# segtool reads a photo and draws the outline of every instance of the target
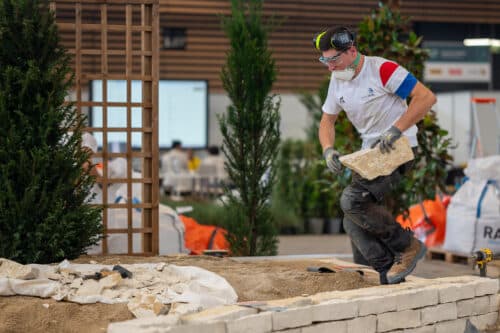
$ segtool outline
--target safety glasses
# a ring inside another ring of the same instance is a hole
[[[327,66],[331,63],[339,64],[340,56],[346,51],[342,51],[337,54],[333,56],[329,57],[327,57],[321,56],[319,59],[320,62]]]

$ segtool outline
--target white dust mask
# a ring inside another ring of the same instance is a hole
[[[332,74],[334,78],[341,80],[347,81],[352,80],[355,74],[355,70],[360,60],[360,53],[358,52],[356,57],[352,64],[346,67],[345,69],[341,70],[333,70]]]
[[[355,69],[351,67],[349,67],[343,70],[334,70],[332,73],[333,77],[340,80],[344,80],[347,81],[352,80],[355,74]]]

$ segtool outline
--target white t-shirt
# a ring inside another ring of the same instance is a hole
[[[407,110],[406,100],[417,83],[417,79],[404,68],[396,63],[380,57],[366,56],[360,73],[351,81],[335,79],[332,74],[328,90],[328,94],[322,109],[326,114],[338,114],[344,109],[348,118],[360,134],[363,141],[362,149],[369,148],[381,134],[390,128]],[[412,147],[417,146],[417,127],[414,125],[403,133],[409,140]]]

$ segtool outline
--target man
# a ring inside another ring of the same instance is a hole
[[[389,153],[393,148],[393,144],[402,134],[408,138],[412,147],[416,147],[418,143],[416,138],[417,128],[415,124],[422,119],[436,101],[435,95],[405,69],[394,62],[378,57],[363,56],[356,48],[354,34],[344,27],[329,29],[317,35],[313,41],[316,48],[323,53],[319,59],[332,73],[327,97],[322,108],[323,112],[319,128],[319,139],[322,146],[327,166],[334,174],[340,174],[342,170],[338,152],[334,150],[335,132],[334,124],[339,113],[344,110],[348,118],[360,134],[363,141],[362,149],[378,146],[382,153]],[[369,181],[354,173],[351,184],[342,193],[340,204],[344,214],[344,228],[349,235],[353,245],[353,252],[359,252],[362,256],[380,275],[380,283],[385,284],[401,283],[414,269],[418,260],[424,256],[426,249],[424,245],[414,237],[412,231],[403,229],[380,203],[383,198],[411,166],[413,162],[407,162],[388,176],[382,176]],[[408,106],[405,100],[411,96],[411,101]]]

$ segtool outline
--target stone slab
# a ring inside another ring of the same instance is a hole
[[[406,311],[390,312],[377,315],[377,332],[384,332],[398,329],[413,328],[417,327],[421,325],[420,314],[420,310],[404,310]]]
[[[234,305],[227,305],[207,309],[198,313],[189,314],[181,317],[182,322],[186,324],[207,322],[225,320],[232,320],[257,313],[256,309]]]
[[[386,176],[392,173],[399,166],[415,158],[408,140],[405,136],[403,136],[394,143],[394,149],[389,153],[382,154],[378,147],[361,150],[351,154],[340,157],[340,160],[343,165],[359,174],[366,179],[371,180],[379,176]]]
[[[9,278],[25,280],[34,279],[38,276],[38,269],[32,267],[27,265],[23,265],[13,261],[4,258],[0,258],[0,278]]]
[[[226,333],[267,333],[272,331],[272,312],[264,312],[258,314],[247,316],[234,320],[226,322]]]

